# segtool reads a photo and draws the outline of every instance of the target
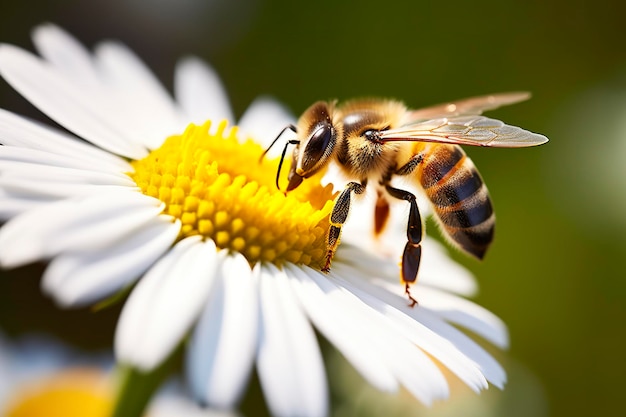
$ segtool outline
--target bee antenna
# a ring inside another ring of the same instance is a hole
[[[298,133],[296,128],[293,124],[289,124],[281,130],[281,131],[265,150],[262,154],[259,160],[259,163],[274,145],[278,140],[284,133],[284,132],[288,130],[292,130],[294,133]],[[283,152],[283,156],[286,151],[286,147],[284,151]]]
[[[286,155],[287,149],[289,145],[298,144],[301,142],[298,140],[290,140],[286,142],[282,152],[280,161],[278,167],[276,178],[276,186],[278,190],[280,190],[279,181],[281,171],[283,163],[284,160]]]

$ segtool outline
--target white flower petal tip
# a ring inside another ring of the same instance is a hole
[[[259,97],[250,105],[239,121],[239,126],[243,136],[250,135],[266,149],[271,143],[284,128],[296,122],[295,118],[284,106],[274,99],[270,97]],[[276,147],[268,152],[268,157],[272,158],[280,154],[280,147]],[[293,134],[290,130],[284,135]]]
[[[203,242],[196,235],[181,241],[153,266],[133,291],[122,312],[115,339],[115,350],[119,360],[145,371],[151,370],[163,361],[174,349],[196,320],[205,304],[214,282],[216,269],[218,265],[215,244],[211,241]]]
[[[159,147],[167,136],[180,133],[189,124],[189,120],[183,117],[170,95],[165,88],[139,57],[124,44],[108,41],[96,46],[94,59],[98,67],[104,74],[103,78],[113,87],[118,94],[117,100],[120,107],[116,115],[118,125],[121,120],[131,142],[143,144],[150,149],[155,149]],[[119,102],[121,97],[123,101]]]
[[[109,98],[103,97],[101,101],[84,92],[84,88],[62,72],[23,49],[3,43],[0,47],[0,73],[4,79],[33,104],[50,117],[69,130],[108,151],[130,158],[138,159],[147,155],[147,150],[139,143],[132,142],[117,128],[115,123],[111,122],[111,111],[107,112],[101,106],[110,106]]]
[[[187,57],[180,60],[176,68],[174,84],[175,95],[189,121],[199,124],[204,123],[208,118],[215,121],[226,120],[232,125],[234,120],[227,94],[216,71],[203,61],[195,57]]]
[[[189,344],[187,359],[187,373],[194,396],[202,403],[221,409],[228,409],[234,407],[242,395],[252,369],[257,346],[259,311],[258,290],[247,260],[241,255],[225,255],[214,289]]]
[[[88,50],[67,32],[58,26],[51,23],[46,23],[36,27],[32,33],[33,42],[39,53],[49,62],[70,75],[90,84],[94,84],[98,82],[97,78],[94,73],[94,67]]]
[[[468,300],[449,293],[426,287],[420,287],[419,292],[422,306],[434,312],[446,321],[450,322],[469,330],[485,339],[489,342],[502,349],[507,349],[509,345],[509,335],[507,327],[502,320],[486,309]]]

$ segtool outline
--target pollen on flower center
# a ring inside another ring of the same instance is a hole
[[[210,121],[201,126],[189,125],[183,134],[169,137],[160,148],[153,151],[144,159],[133,161],[134,172],[129,174],[145,194],[159,199],[166,204],[165,213],[181,220],[182,227],[179,239],[194,235],[200,235],[215,242],[217,247],[242,253],[251,264],[262,260],[280,264],[286,261],[303,264],[318,268],[322,267],[325,254],[326,235],[329,225],[328,218],[334,197],[332,185],[322,186],[313,178],[306,181],[297,189],[287,195],[275,188],[275,177],[278,167],[278,160],[261,159],[263,149],[251,140],[241,143],[238,139],[236,126],[226,135],[226,122],[221,123],[216,133],[210,133]]]

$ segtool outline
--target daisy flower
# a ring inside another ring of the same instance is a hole
[[[89,354],[79,352],[55,340],[40,336],[30,335],[13,342],[5,340],[0,333],[0,415],[8,417],[109,417],[115,398],[115,374],[112,370],[114,362],[111,353]],[[235,417],[237,414],[199,408],[174,382],[165,386],[152,400],[148,408],[148,416],[153,417]]]
[[[328,390],[323,361],[314,329],[331,342],[370,384],[389,393],[403,387],[426,405],[449,396],[444,367],[475,391],[505,384],[505,373],[493,357],[456,326],[464,327],[502,348],[508,343],[504,324],[491,313],[462,297],[475,291],[472,275],[449,259],[440,246],[428,240],[424,246],[420,283],[413,290],[421,305],[410,308],[398,279],[397,255],[390,260],[367,253],[358,241],[353,245],[347,228],[329,274],[320,273],[334,192],[332,184],[322,185],[320,178],[311,178],[286,196],[273,185],[279,160],[261,157],[264,148],[291,119],[281,106],[265,98],[253,104],[236,127],[226,127],[233,120],[224,91],[213,70],[195,58],[184,59],[176,69],[174,101],[141,61],[121,43],[103,42],[91,53],[60,28],[46,24],[34,30],[34,42],[40,57],[14,46],[0,45],[0,75],[28,100],[71,134],[0,110],[0,213],[7,222],[0,231],[0,266],[14,267],[41,259],[50,261],[42,279],[42,289],[64,306],[87,306],[124,290],[131,291],[120,318],[114,343],[117,360],[143,371],[150,371],[165,360],[188,334],[186,371],[193,394],[201,403],[222,408],[232,408],[241,397],[252,370],[255,366],[268,405],[273,415],[325,415],[328,411]]]

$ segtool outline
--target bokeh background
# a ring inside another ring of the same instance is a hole
[[[363,0],[358,2],[270,0],[119,0],[97,1],[45,0],[0,3],[0,40],[32,49],[30,28],[47,21],[61,25],[90,47],[104,38],[118,38],[136,51],[170,89],[176,59],[191,53],[210,61],[223,77],[237,115],[258,95],[271,94],[297,114],[317,99],[381,96],[400,98],[413,108],[493,91],[529,90],[534,99],[489,114],[548,136],[552,141],[543,147],[527,149],[467,149],[488,184],[498,213],[497,239],[482,264],[458,254],[453,255],[477,275],[481,290],[476,300],[506,321],[511,333],[511,350],[498,356],[509,372],[509,383],[503,393],[493,388],[479,397],[455,386],[452,402],[425,409],[406,395],[390,396],[374,393],[330,348],[326,349],[335,415],[616,416],[624,415],[626,300],[626,40],[626,6],[616,0],[565,0],[553,1],[449,0],[445,2]],[[87,350],[110,346],[119,306],[99,312],[58,310],[38,289],[42,264],[0,273],[0,329],[11,337],[34,331],[53,334]],[[0,80],[0,106],[47,122],[34,108]],[[258,385],[252,385],[243,405],[244,415],[265,414]]]

